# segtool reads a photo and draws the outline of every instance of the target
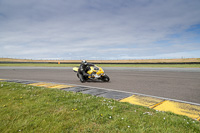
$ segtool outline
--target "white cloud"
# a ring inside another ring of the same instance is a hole
[[[194,37],[200,36],[199,34],[192,32],[185,32],[193,25],[200,24],[200,19],[198,16],[200,13],[200,2],[197,0],[186,1],[188,0],[170,0],[166,1],[162,0],[158,1],[124,0],[72,0],[40,0],[42,1],[29,0],[31,1],[23,0],[16,1],[12,0],[2,0],[0,3],[0,56],[16,57],[41,58],[57,58],[57,56],[73,59],[80,58],[113,58],[133,58],[150,57],[162,54],[170,57],[175,53],[185,53],[196,50],[200,50],[200,41],[193,42]],[[174,35],[179,35],[179,37],[170,37]],[[159,43],[164,40],[165,43]]]

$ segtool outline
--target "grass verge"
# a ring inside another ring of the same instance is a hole
[[[167,68],[200,68],[200,64],[97,64],[98,66],[105,67],[150,67]],[[72,67],[79,66],[79,64],[43,64],[27,63],[21,63],[17,64],[0,64],[0,68],[1,66],[4,67],[2,66],[9,67]]]
[[[3,132],[113,132],[153,132],[151,133],[160,132],[167,132],[195,133],[193,132],[200,133],[200,123],[185,116],[182,116],[167,112],[159,112],[155,110],[144,107],[128,104],[130,103],[121,103],[115,100],[78,93],[68,92],[55,89],[51,89],[39,87],[36,87],[14,83],[0,82],[0,131]]]

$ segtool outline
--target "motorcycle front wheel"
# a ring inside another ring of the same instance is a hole
[[[102,81],[107,82],[111,81],[110,80],[110,78],[106,75],[105,74],[102,78]]]

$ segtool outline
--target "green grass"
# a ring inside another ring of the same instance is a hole
[[[98,66],[105,67],[152,67],[169,68],[200,68],[200,64],[97,64]],[[79,64],[43,64],[27,63],[21,63],[17,64],[0,64],[0,68],[1,66],[12,67],[72,67],[79,66]]]
[[[80,93],[67,92],[65,91],[54,89],[49,89],[40,87],[36,87],[14,83],[0,82],[0,131],[3,132],[50,132],[54,133],[69,132],[107,132],[105,133],[125,132],[129,133],[132,132],[141,133],[146,132],[151,133],[160,132],[164,132],[168,133],[170,132],[191,133],[200,133],[200,123],[185,116],[182,116],[167,112],[159,112],[155,110],[144,107],[128,104],[130,103],[123,103],[110,99],[88,95]]]

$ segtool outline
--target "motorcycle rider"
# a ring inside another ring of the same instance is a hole
[[[94,64],[90,63],[86,62],[88,61],[83,60],[81,63],[81,65],[79,67],[78,71],[78,75],[80,79],[81,82],[85,82],[87,77],[90,76],[92,76],[86,72],[90,69],[89,68],[88,66],[94,66]]]

